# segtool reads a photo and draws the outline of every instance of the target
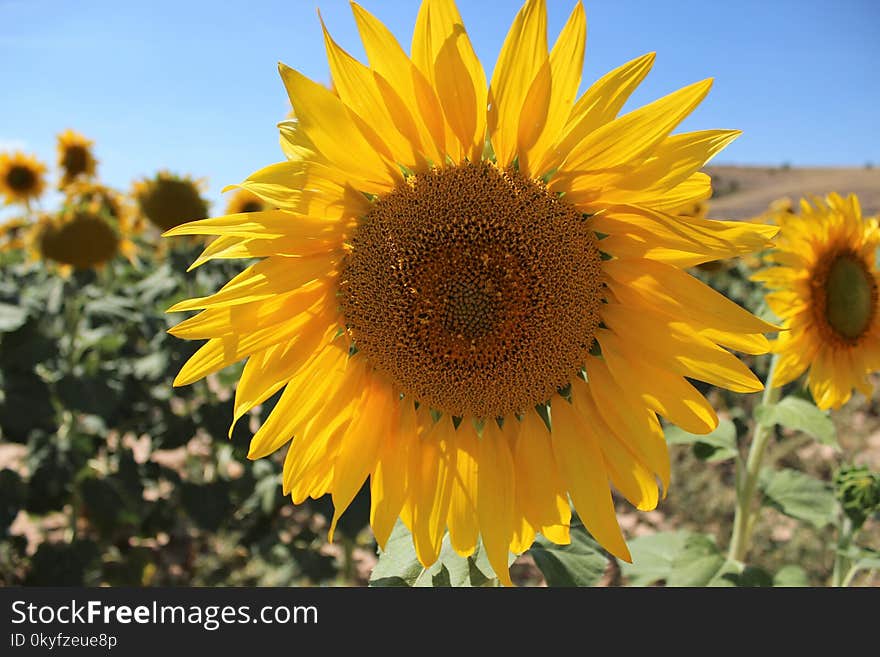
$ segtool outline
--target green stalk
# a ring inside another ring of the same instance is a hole
[[[850,547],[855,533],[852,520],[844,513],[838,533],[837,547],[832,577],[832,587],[844,587],[849,585],[855,573],[851,569],[847,573],[849,560],[845,555],[846,550]]]
[[[727,558],[743,563],[748,551],[755,518],[752,507],[758,480],[767,445],[773,432],[773,427],[766,427],[756,421],[751,445],[743,473],[739,465],[737,475],[737,502],[733,529]],[[779,401],[781,387],[770,387],[778,360],[778,354],[774,354],[770,364],[762,400],[764,406],[774,405]]]

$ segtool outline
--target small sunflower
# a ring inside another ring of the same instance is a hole
[[[708,202],[705,200],[699,200],[685,204],[683,207],[677,209],[674,213],[680,216],[689,217],[694,217],[700,219],[706,218],[708,214]]]
[[[47,168],[34,157],[20,152],[0,153],[0,194],[4,195],[6,204],[19,203],[27,203],[40,197],[45,188],[46,181],[44,175]]]
[[[90,178],[95,175],[97,162],[92,152],[93,141],[89,140],[82,135],[69,129],[59,135],[57,141],[58,163],[62,176],[59,187],[64,188],[76,180]]]
[[[245,189],[239,189],[230,199],[226,208],[226,215],[264,211],[271,209],[270,205],[257,195]]]
[[[26,248],[28,242],[27,238],[33,225],[27,218],[21,217],[15,217],[0,224],[0,252],[7,252],[24,249]]]
[[[653,509],[668,486],[670,467],[658,413],[694,432],[707,433],[718,424],[715,411],[686,378],[697,379],[745,393],[762,389],[760,382],[728,349],[760,354],[770,347],[762,332],[776,330],[688,275],[683,268],[764,248],[776,228],[679,216],[673,210],[710,196],[710,178],[698,170],[739,132],[715,130],[670,135],[710,90],[704,80],[618,118],[622,106],[653,65],[650,53],[606,74],[577,100],[585,42],[585,13],[578,3],[551,51],[547,44],[545,2],[529,0],[515,19],[488,85],[453,1],[428,0],[421,5],[409,57],[384,25],[356,4],[352,6],[370,64],[362,65],[324,34],[336,94],[282,64],[280,71],[298,120],[280,123],[285,161],[258,171],[240,185],[279,210],[209,219],[179,227],[165,235],[218,235],[199,260],[230,256],[262,258],[213,295],[176,304],[170,311],[203,311],[170,330],[181,338],[208,340],[181,370],[174,384],[184,386],[243,358],[248,359],[237,388],[233,422],[282,389],[275,408],[251,441],[250,458],[264,457],[289,444],[282,480],[294,503],[331,493],[336,512],[330,530],[368,477],[371,490],[371,522],[378,544],[383,547],[398,516],[411,530],[418,557],[425,566],[436,561],[445,531],[458,554],[473,554],[479,537],[500,580],[509,585],[508,553],[527,550],[538,531],[557,543],[569,542],[570,497],[585,525],[598,541],[619,558],[631,559],[616,518],[609,482],[639,509]]]
[[[72,184],[65,189],[68,202],[88,206],[88,209],[94,212],[103,212],[113,219],[120,220],[128,213],[123,195],[115,190],[99,183],[88,181],[79,181]]]
[[[149,221],[162,230],[168,230],[183,223],[207,217],[208,212],[207,202],[202,197],[199,182],[187,177],[182,177],[162,170],[155,177],[137,182],[133,191],[141,212]]]
[[[775,250],[767,258],[776,265],[754,275],[753,280],[762,282],[773,291],[766,295],[767,304],[781,319],[786,330],[780,334],[772,349],[780,356],[771,381],[774,388],[791,382],[808,369],[808,385],[816,403],[821,409],[838,408],[850,399],[854,387],[870,398],[873,389],[866,375],[880,369],[880,313],[878,309],[878,274],[876,252],[880,239],[877,219],[863,219],[857,196],[851,195],[845,199],[831,193],[825,199],[801,200],[798,215],[781,207],[773,210],[772,216],[781,228]]]

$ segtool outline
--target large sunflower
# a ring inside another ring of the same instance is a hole
[[[851,195],[845,199],[831,193],[826,199],[801,200],[799,215],[780,205],[772,209],[770,216],[781,228],[776,249],[768,257],[775,265],[753,276],[773,290],[766,297],[767,304],[782,320],[787,331],[780,334],[773,347],[780,357],[773,374],[772,385],[780,386],[792,381],[809,368],[808,385],[819,408],[838,408],[850,398],[854,387],[870,397],[873,390],[866,376],[870,372],[880,370],[880,313],[878,309],[878,286],[880,278],[876,264],[876,251],[880,242],[880,231],[877,220],[863,218],[857,196]]]
[[[45,189],[45,165],[34,157],[20,152],[0,153],[0,192],[5,198],[6,204],[21,203],[25,204],[40,197]]]
[[[776,228],[674,216],[669,211],[710,196],[710,179],[697,169],[739,133],[722,129],[669,136],[703,98],[711,82],[699,82],[616,119],[617,113],[654,63],[650,53],[607,74],[577,100],[585,38],[585,13],[578,3],[552,49],[548,51],[545,2],[529,1],[515,18],[489,86],[452,1],[426,0],[420,9],[410,58],[383,24],[356,4],[353,8],[370,66],[355,61],[324,32],[336,94],[284,65],[279,69],[298,119],[280,124],[285,161],[258,171],[240,185],[280,210],[215,218],[178,227],[166,235],[218,235],[202,257],[263,257],[213,295],[178,303],[171,311],[203,310],[170,330],[179,337],[208,340],[177,375],[176,386],[190,383],[243,358],[248,359],[236,392],[234,421],[282,389],[276,407],[250,443],[250,458],[264,457],[289,443],[282,484],[295,503],[331,492],[336,512],[329,532],[368,476],[371,482],[371,525],[382,547],[399,515],[409,527],[422,564],[435,562],[447,527],[453,549],[467,556],[480,538],[499,577],[509,584],[508,553],[527,550],[537,531],[559,543],[569,542],[570,497],[586,527],[609,551],[625,560],[631,558],[616,520],[609,481],[639,509],[653,509],[669,482],[669,462],[657,412],[691,431],[705,433],[717,426],[716,413],[685,376],[743,392],[761,390],[761,382],[725,347],[758,354],[769,347],[762,333],[773,328],[684,273],[681,268],[766,247]]]
[[[64,188],[78,179],[90,178],[95,175],[97,162],[92,152],[93,141],[72,130],[69,129],[59,135],[57,140],[58,160],[58,165],[62,175],[60,186]]]

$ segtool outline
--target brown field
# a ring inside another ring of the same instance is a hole
[[[808,195],[822,195],[835,191],[841,194],[856,193],[860,200],[864,214],[869,215],[880,213],[880,168],[783,167],[733,166],[716,166],[707,168],[707,172],[712,176],[717,196],[710,203],[710,217],[721,219],[746,219],[762,213],[773,200],[786,196],[795,199]]]

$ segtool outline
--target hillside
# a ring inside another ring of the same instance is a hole
[[[796,199],[805,195],[817,194],[822,195],[835,190],[841,194],[856,193],[859,197],[864,213],[870,215],[880,213],[880,168],[821,168],[817,167],[785,168],[734,166],[714,166],[705,170],[712,176],[717,196],[710,204],[710,217],[721,219],[744,219],[761,214],[774,199],[787,196]]]

